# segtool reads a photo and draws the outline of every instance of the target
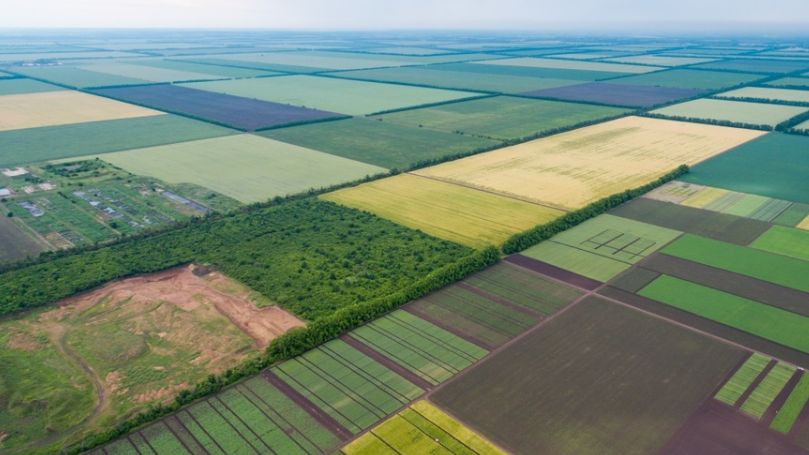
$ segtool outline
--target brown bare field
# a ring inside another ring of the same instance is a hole
[[[163,115],[162,112],[75,91],[59,91],[0,96],[0,131],[97,121]]]
[[[599,199],[652,181],[682,164],[693,165],[764,134],[760,131],[683,122],[636,117],[627,117],[458,160],[416,171],[417,174],[495,192],[565,210],[574,210]]]
[[[220,373],[257,354],[274,338],[293,327],[303,326],[303,322],[269,302],[245,286],[207,268],[188,265],[153,274],[119,280],[59,302],[52,307],[0,322],[0,361],[13,372],[25,372],[19,375],[4,375],[5,385],[23,397],[31,396],[37,403],[36,418],[31,413],[31,404],[22,399],[8,403],[8,409],[0,400],[0,430],[11,435],[8,442],[11,453],[28,453],[70,443],[92,430],[104,428],[153,404],[170,400],[181,390],[201,381],[211,374]],[[17,418],[3,419],[3,413]]]

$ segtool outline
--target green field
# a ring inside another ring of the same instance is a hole
[[[502,93],[519,93],[548,88],[578,84],[579,80],[556,77],[544,77],[527,75],[507,74],[496,74],[463,70],[472,64],[451,64],[444,67],[440,65],[434,65],[422,67],[402,67],[361,70],[336,73],[331,74],[340,77],[362,79],[385,82],[398,82],[419,85],[432,86],[451,89],[474,90]]]
[[[403,174],[337,191],[324,195],[323,199],[339,203],[350,207],[368,211],[382,217],[440,238],[473,247],[481,247],[500,244],[514,234],[548,222],[562,215],[562,211],[457,185],[408,174]]]
[[[18,79],[0,79],[0,96],[7,95],[53,91],[63,90],[63,88],[31,79],[26,79],[20,78]]]
[[[797,77],[786,77],[788,78],[783,78],[772,81],[766,83],[766,85],[780,87],[796,87],[809,89],[809,78]]]
[[[632,265],[676,238],[681,232],[625,218],[604,214],[580,224],[522,252],[521,254],[536,259],[599,281],[605,282]]]
[[[382,168],[257,136],[247,134],[106,154],[99,158],[135,174],[153,177],[172,184],[191,183],[208,188],[245,203],[259,202],[278,196],[283,196],[363,178],[386,171]]]
[[[495,455],[505,453],[450,416],[426,401],[419,401],[381,424],[343,448],[342,453],[346,455],[374,455],[419,454]]]
[[[157,115],[138,118],[92,122],[6,131],[0,132],[0,148],[3,152],[0,158],[0,167],[95,154],[224,136],[237,133],[234,130],[174,115]]]
[[[809,91],[805,90],[782,89],[778,88],[750,87],[746,87],[722,93],[715,96],[727,98],[742,98],[768,100],[784,101],[804,103],[809,103]]]
[[[803,69],[809,68],[809,61],[792,60],[744,59],[733,59],[716,61],[697,65],[698,68],[727,70],[765,73],[774,74],[781,74],[794,72]]]
[[[809,261],[809,231],[805,230],[781,226],[773,226],[750,245],[755,248],[792,257],[806,261]]]
[[[765,125],[771,127],[797,116],[809,110],[809,108],[793,106],[712,99],[699,99],[651,111],[651,113],[670,117],[722,121],[753,125]]]
[[[523,138],[559,128],[569,127],[580,123],[623,114],[629,111],[625,109],[583,104],[500,96],[392,113],[381,116],[383,121],[449,132],[460,132],[466,135],[482,136],[502,140],[511,140]]]
[[[809,325],[809,318],[787,311],[683,280],[663,275],[659,277],[638,292],[639,295],[656,300],[697,315],[729,326],[800,351],[809,353],[809,340],[806,336]]]
[[[636,64],[653,65],[669,67],[709,62],[711,59],[706,58],[684,57],[678,57],[654,55],[639,55],[635,56],[615,57],[606,59],[604,60],[610,62]]]
[[[352,337],[359,340],[433,385],[437,385],[451,378],[487,354],[487,351],[405,311],[399,310],[385,317],[371,322],[351,332]]]
[[[281,73],[272,72],[252,69],[203,64],[186,61],[162,59],[156,59],[152,60],[136,60],[138,65],[179,71],[196,72],[223,77],[235,78],[240,77],[251,77],[281,74]]]
[[[188,87],[233,95],[351,115],[364,115],[388,110],[460,99],[478,95],[474,93],[427,88],[322,77],[297,75],[276,77],[206,82],[183,84]]]
[[[596,62],[576,61],[546,58],[524,57],[520,58],[501,59],[479,62],[477,63],[494,65],[517,66],[521,66],[535,68],[549,68],[571,70],[596,71],[612,72],[617,73],[639,74],[652,72],[662,69],[658,67]]]
[[[125,62],[114,61],[116,62],[102,62],[89,64],[80,66],[81,69],[123,77],[140,79],[151,82],[168,82],[211,79],[216,79],[222,77],[214,74],[208,74],[203,71],[196,71],[172,69],[141,65],[137,61]]]
[[[809,120],[807,120],[793,127],[796,130],[809,131]]]
[[[609,82],[614,83],[622,83],[636,85],[644,85],[712,90],[730,87],[760,79],[763,76],[737,73],[693,70],[687,69],[675,69],[671,70],[614,79]]]
[[[796,367],[783,363],[779,362],[772,368],[741,406],[742,411],[758,419],[760,419],[796,371]]]
[[[809,400],[809,376],[805,372],[798,383],[790,394],[786,401],[779,410],[771,424],[771,428],[782,433],[787,433],[791,430],[801,411]]]
[[[722,387],[715,396],[716,399],[730,406],[734,406],[739,399],[745,392],[764,369],[770,362],[770,358],[758,353],[753,353],[745,362]]]
[[[257,134],[281,141],[390,169],[406,169],[417,163],[496,146],[499,142],[491,139],[399,124],[391,122],[358,117],[344,120],[268,130]]]
[[[681,180],[693,183],[723,188],[746,193],[762,195],[795,202],[809,203],[809,181],[806,177],[809,173],[809,155],[805,152],[809,146],[809,137],[776,133],[770,133],[703,162],[691,169]]]
[[[805,279],[809,270],[809,262],[804,261],[793,258],[697,236],[686,234],[662,250],[663,253],[722,269],[792,288],[809,292],[809,283]]]
[[[16,68],[15,71],[19,73],[33,78],[40,79],[58,84],[79,88],[120,85],[132,85],[149,83],[148,80],[118,75],[92,71],[73,66],[49,66],[35,67],[26,67]]]
[[[340,340],[334,340],[271,369],[280,378],[353,433],[356,434],[372,426],[422,394],[422,390],[397,374]]]

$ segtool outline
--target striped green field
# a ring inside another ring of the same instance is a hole
[[[351,332],[351,336],[361,341],[375,350],[434,385],[444,382],[486,355],[487,351],[407,312],[400,310],[385,317],[374,321]]]
[[[751,247],[783,255],[789,256],[809,262],[809,231],[782,226],[773,226],[752,243]]]
[[[804,407],[809,400],[809,375],[804,373],[796,386],[792,391],[786,401],[781,407],[770,425],[771,428],[782,433],[788,433],[792,428]]]
[[[353,433],[358,433],[367,428],[372,426],[406,404],[418,397],[422,393],[421,389],[369,357],[340,340],[335,340],[273,368],[272,372]]]
[[[809,281],[805,278],[809,272],[809,262],[777,254],[688,234],[687,233],[662,250],[663,253],[759,279],[795,289],[809,292]]]
[[[758,419],[762,417],[767,409],[784,387],[796,371],[796,367],[783,363],[779,362],[771,369],[762,381],[753,391],[741,407],[742,411]]]
[[[401,454],[412,455],[431,454],[496,455],[504,452],[453,418],[426,401],[419,401],[343,448],[342,452],[346,455],[389,455]]]
[[[753,382],[770,362],[770,358],[758,353],[753,353],[745,362],[722,387],[715,396],[716,399],[731,406],[733,406],[750,386]]]
[[[809,353],[809,319],[804,316],[687,281],[664,275],[659,277],[638,292],[639,295],[656,300],[683,310],[803,352]]]

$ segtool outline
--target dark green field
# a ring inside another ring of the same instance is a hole
[[[809,157],[809,137],[776,133],[770,133],[708,160],[692,168],[691,172],[685,175],[682,180],[693,183],[723,188],[741,192],[756,194],[797,202],[809,203]]]
[[[690,88],[712,90],[735,86],[744,83],[748,83],[763,77],[758,75],[712,71],[702,71],[686,69],[669,70],[614,79],[609,82],[614,83],[622,83],[636,85],[647,85],[669,87]]]
[[[588,298],[432,395],[432,400],[494,441],[518,454],[554,453],[563,454],[647,454],[657,452],[686,420],[714,390],[742,357],[741,350],[632,310],[595,298]]]
[[[264,136],[285,142],[388,168],[405,169],[419,162],[437,159],[446,156],[488,149],[500,143],[496,140],[413,126],[402,125],[370,118],[355,118],[344,120],[271,130],[259,133]]]

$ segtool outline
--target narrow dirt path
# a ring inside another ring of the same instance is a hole
[[[71,350],[66,341],[67,330],[65,326],[55,322],[51,322],[46,327],[50,335],[51,341],[61,356],[73,364],[79,367],[82,371],[90,380],[93,386],[96,396],[96,405],[91,413],[80,422],[64,431],[51,435],[22,447],[20,449],[35,449],[42,448],[66,438],[86,428],[104,412],[109,406],[109,399],[104,382],[93,368],[89,365],[77,354]]]

